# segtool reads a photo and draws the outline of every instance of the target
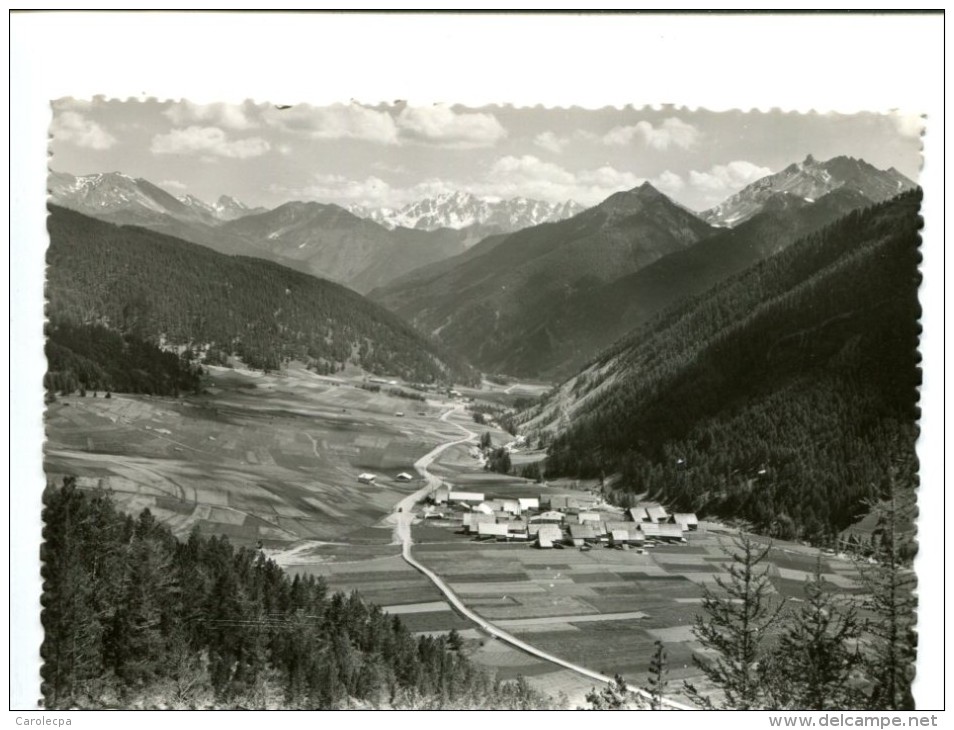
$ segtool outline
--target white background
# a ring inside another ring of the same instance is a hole
[[[945,573],[943,534],[943,130],[943,17],[918,15],[394,15],[150,13],[103,14],[52,12],[10,16],[11,254],[10,515],[11,709],[35,708],[38,695],[40,494],[44,484],[40,455],[42,439],[42,301],[48,102],[61,96],[178,99],[200,102],[244,100],[321,103],[354,100],[369,103],[402,99],[415,103],[447,102],[591,107],[672,103],[693,108],[856,112],[898,110],[926,114],[924,232],[922,437],[918,445],[922,468],[919,575],[921,587],[919,670],[914,694],[921,709],[943,707],[943,580]],[[136,722],[158,723],[156,716],[104,715],[74,715],[73,726]],[[733,713],[733,725],[768,726],[766,718]],[[667,725],[702,723],[702,715],[667,716]],[[306,716],[287,713],[276,719],[283,724],[314,723]],[[215,722],[221,716],[179,716],[174,722]],[[413,718],[415,725],[443,722],[432,714]],[[470,726],[485,718],[471,714],[454,719]],[[569,725],[571,716],[547,717]],[[411,723],[411,715],[400,715],[397,723]]]

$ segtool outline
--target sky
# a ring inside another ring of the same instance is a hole
[[[897,114],[808,114],[750,111],[712,112],[673,107],[600,109],[431,106],[341,104],[321,107],[279,99],[272,102],[194,104],[188,101],[129,101],[91,98],[54,100],[50,139],[50,169],[77,175],[116,171],[149,180],[177,196],[191,194],[210,203],[225,193],[253,206],[274,207],[290,200],[395,208],[432,195],[460,190],[491,198],[527,197],[553,202],[572,200],[587,206],[647,181],[692,211],[705,210],[758,179],[803,159],[809,154],[822,161],[841,154],[861,158],[883,170],[892,166],[916,182],[921,164],[921,119]]]

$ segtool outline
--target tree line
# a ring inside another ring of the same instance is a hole
[[[48,368],[43,381],[47,393],[64,395],[79,391],[82,395],[89,391],[112,391],[170,396],[198,392],[201,387],[202,367],[174,353],[165,351],[133,334],[121,334],[97,324],[80,324],[65,320],[49,321],[45,327],[46,341],[45,346]]]

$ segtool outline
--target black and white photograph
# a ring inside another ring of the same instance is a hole
[[[923,513],[943,509],[942,484],[924,485],[922,283],[941,272],[924,267],[925,199],[940,197],[924,180],[925,143],[934,122],[922,108],[709,108],[634,95],[632,103],[580,106],[536,104],[515,95],[480,104],[451,97],[329,100],[303,83],[298,93],[176,96],[67,93],[46,99],[46,155],[32,161],[46,182],[36,237],[42,252],[42,319],[32,323],[44,355],[33,393],[43,423],[33,487],[41,543],[10,551],[37,575],[39,637],[35,710],[733,710],[909,713],[938,707],[917,693],[919,648],[942,637],[918,627],[924,583],[941,580],[944,554],[918,531]],[[924,550],[938,550],[938,572],[923,572]]]

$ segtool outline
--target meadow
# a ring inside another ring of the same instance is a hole
[[[332,591],[356,592],[398,617],[414,632],[436,634],[459,631],[467,655],[503,680],[521,676],[553,696],[564,694],[570,706],[584,705],[593,681],[489,637],[453,610],[427,578],[403,561],[387,517],[399,500],[425,486],[412,464],[438,444],[461,437],[457,423],[478,433],[489,431],[496,445],[513,438],[498,428],[478,426],[462,408],[446,422],[439,417],[456,404],[439,398],[423,403],[361,388],[361,379],[339,380],[292,368],[281,375],[214,368],[208,394],[180,399],[122,395],[62,398],[48,408],[45,462],[49,479],[73,473],[84,488],[109,488],[120,508],[134,514],[147,507],[181,537],[196,527],[205,534],[223,534],[236,544],[261,547],[291,574],[323,576]],[[704,590],[725,574],[728,531],[707,523],[689,537],[689,545],[659,546],[644,553],[599,547],[585,552],[572,548],[541,550],[524,543],[486,543],[460,533],[459,521],[417,520],[412,527],[414,557],[444,578],[466,605],[497,625],[542,650],[610,676],[618,673],[634,684],[644,684],[655,640],[663,641],[668,654],[670,696],[680,700],[681,679],[699,680],[691,655],[701,649],[691,632]],[[591,493],[597,485],[563,481],[547,485],[482,470],[471,443],[446,448],[428,470],[456,489],[482,492],[488,497],[538,497],[544,494]],[[778,594],[797,601],[820,555],[799,545],[778,543],[772,553],[769,574]],[[819,567],[835,591],[849,595],[860,592],[857,573],[851,562],[823,556]],[[379,475],[373,485],[359,484],[356,475],[367,470]],[[399,472],[412,474],[410,483],[395,480]]]

